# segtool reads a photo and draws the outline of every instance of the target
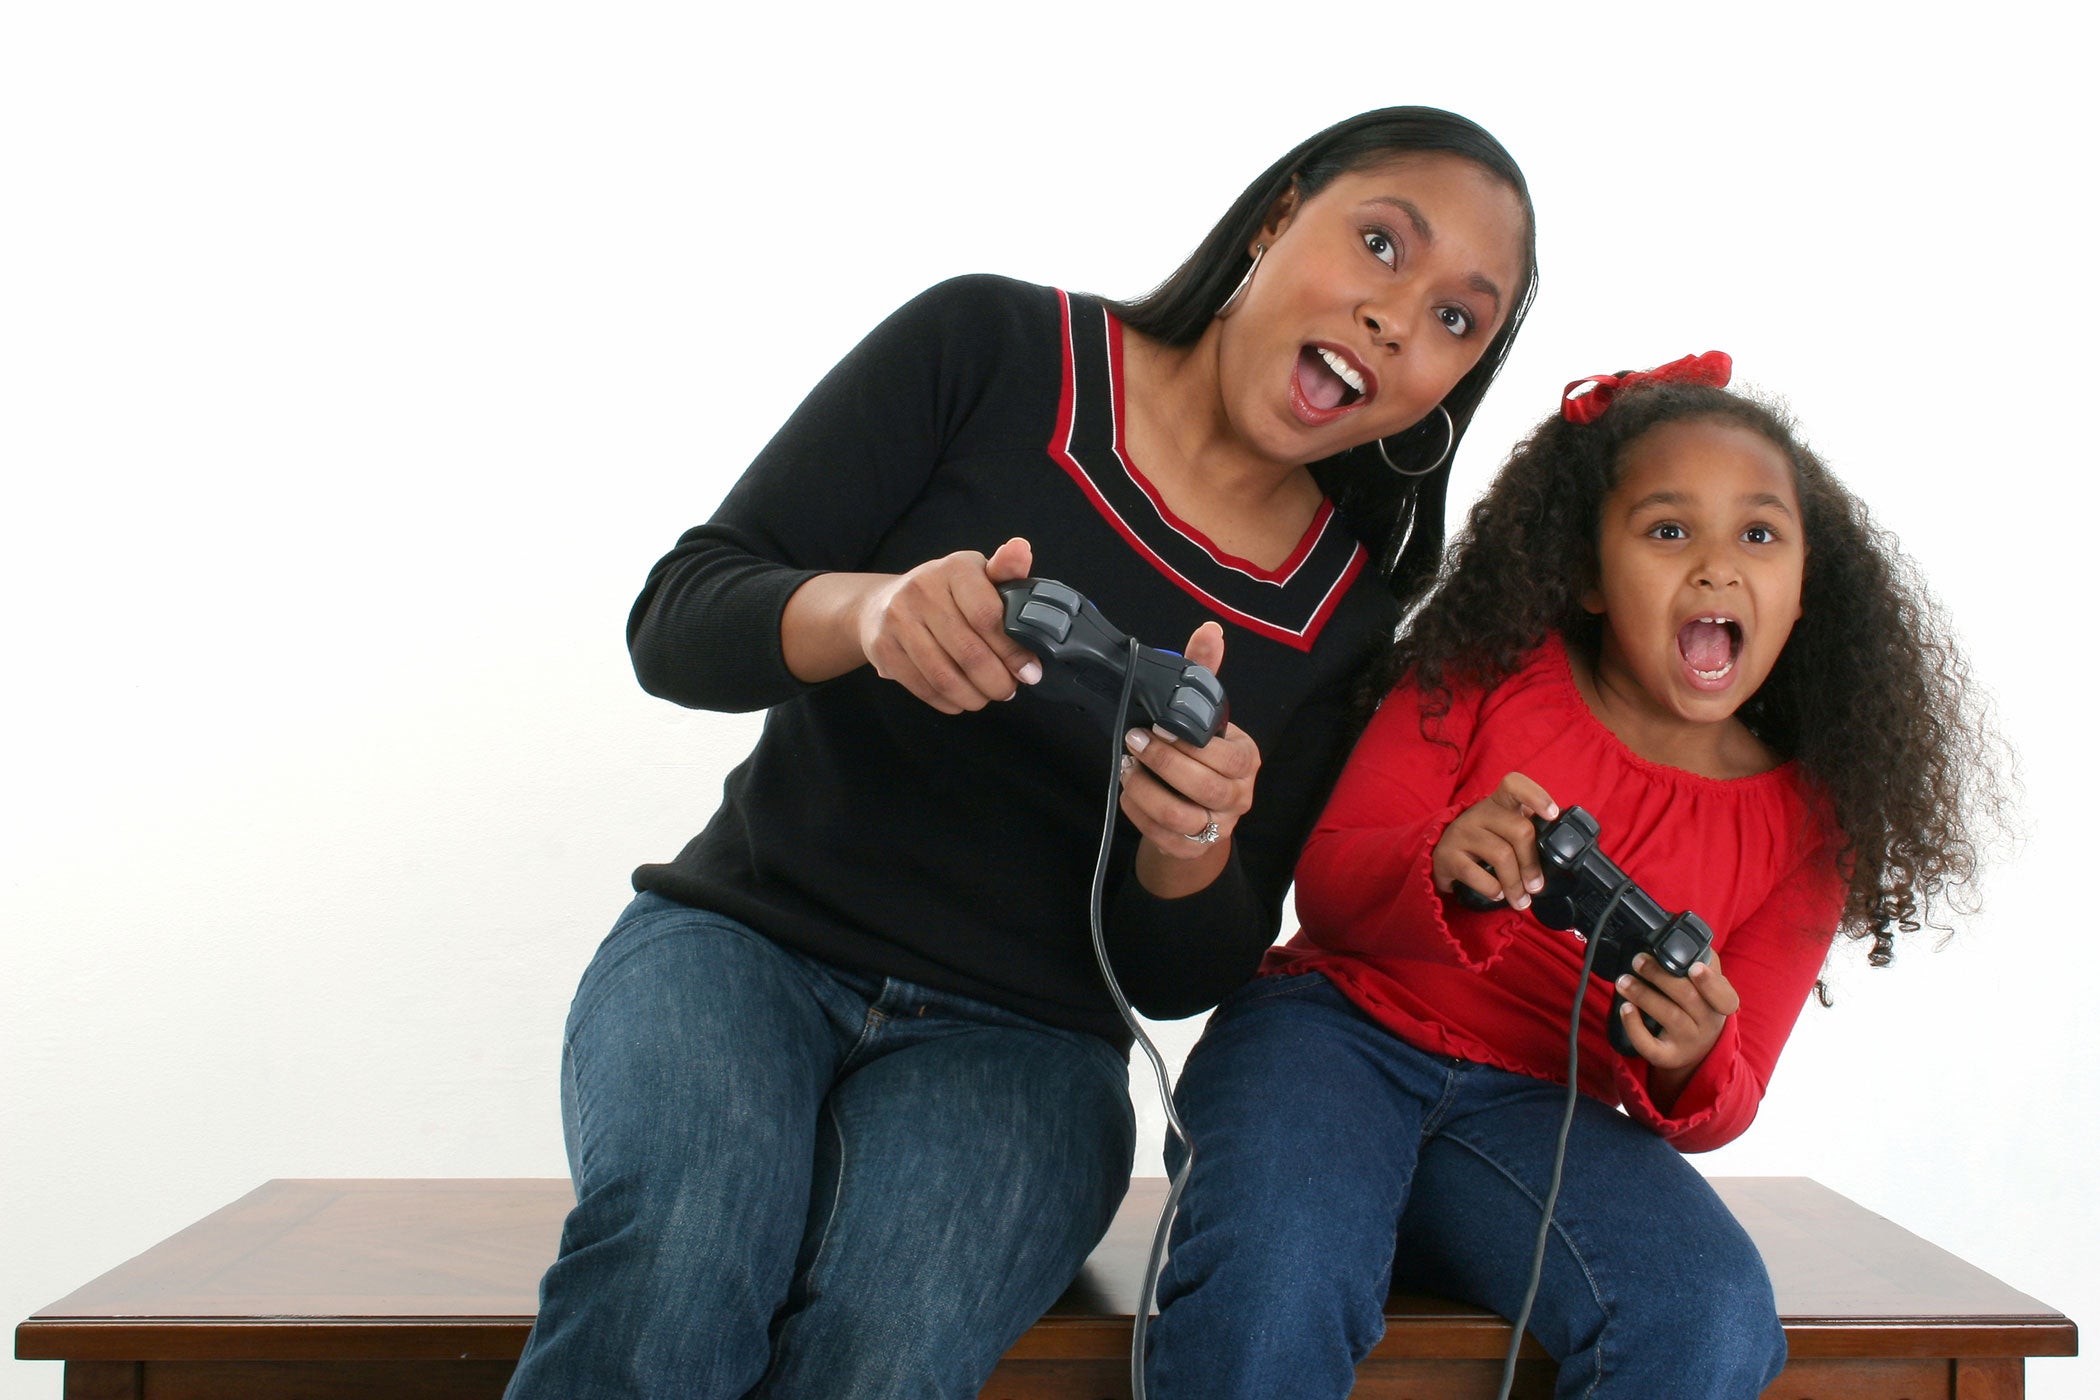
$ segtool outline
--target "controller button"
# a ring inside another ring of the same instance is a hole
[[[1680,930],[1674,930],[1667,935],[1658,951],[1658,960],[1672,971],[1682,975],[1681,969],[1687,972],[1703,950],[1698,938]]]
[[[1023,605],[1017,618],[1020,622],[1041,628],[1054,642],[1061,643],[1065,641],[1071,629],[1073,618],[1072,612],[1040,601],[1044,585],[1039,584],[1036,598]]]
[[[1050,604],[1072,614],[1078,613],[1084,603],[1081,595],[1070,587],[1051,580],[1035,580],[1032,590],[1031,600]]]
[[[1188,686],[1177,687],[1168,707],[1169,713],[1184,716],[1194,732],[1207,738],[1214,732],[1218,711],[1217,705],[1208,697],[1194,691]]]

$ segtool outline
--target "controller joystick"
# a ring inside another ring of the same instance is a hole
[[[1591,972],[1611,984],[1630,970],[1634,957],[1645,951],[1668,974],[1686,977],[1695,964],[1712,962],[1712,931],[1697,914],[1687,911],[1673,914],[1665,910],[1600,849],[1598,821],[1581,807],[1570,807],[1552,822],[1533,816],[1546,885],[1532,899],[1530,910],[1544,925],[1589,937],[1614,893],[1623,885],[1628,886],[1600,937]],[[1609,1041],[1623,1054],[1635,1053],[1618,1010],[1625,999],[1615,991],[1607,1024]],[[1489,899],[1461,885],[1456,888],[1463,904],[1486,911],[1502,907],[1503,901]],[[1661,1025],[1642,1013],[1649,1032],[1660,1033]]]
[[[1224,730],[1230,715],[1225,693],[1214,672],[1177,654],[1139,644],[1132,654],[1128,637],[1110,624],[1094,605],[1069,586],[1046,579],[1028,579],[998,584],[1005,606],[1005,634],[1034,653],[1043,664],[1043,678],[1031,689],[1040,696],[1088,710],[1114,731],[1141,724],[1155,725],[1201,748]],[[1129,713],[1115,714],[1128,667],[1136,668]]]

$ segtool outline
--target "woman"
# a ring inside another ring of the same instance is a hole
[[[706,523],[656,565],[630,619],[630,646],[644,687],[689,706],[770,712],[711,824],[671,862],[636,871],[637,894],[586,972],[570,1016],[563,1076],[565,1136],[578,1192],[511,1395],[976,1395],[1002,1352],[1064,1288],[1108,1223],[1128,1181],[1133,1136],[1123,1030],[1088,951],[1087,894],[1100,826],[1102,735],[1085,715],[1025,695],[1038,663],[1003,635],[997,583],[1034,574],[1072,585],[1122,628],[1220,670],[1235,721],[1207,747],[1133,730],[1106,900],[1110,953],[1133,1002],[1154,1017],[1194,1014],[1246,978],[1273,937],[1296,852],[1332,779],[1354,678],[1435,564],[1450,455],[1513,338],[1534,285],[1531,211],[1520,171],[1487,133],[1450,113],[1404,107],[1360,115],[1314,137],[1264,172],[1161,289],[1126,307],[983,276],[943,283],[889,318],[817,387]]]

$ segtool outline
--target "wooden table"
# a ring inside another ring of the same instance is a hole
[[[15,1336],[18,1358],[64,1360],[66,1400],[496,1400],[535,1316],[537,1279],[552,1257],[571,1191],[566,1180],[274,1180],[20,1323]],[[1718,1178],[1713,1183],[1759,1244],[1772,1273],[1793,1359],[1765,1400],[2011,1400],[2024,1394],[2024,1357],[2075,1355],[2076,1326],[2059,1313],[1806,1178]],[[1008,1353],[983,1395],[1008,1400],[1126,1398],[1130,1317],[1164,1183],[1141,1177],[1105,1239],[1067,1295]],[[1509,1325],[1491,1312],[1399,1294],[1388,1305],[1388,1333],[1360,1370],[1356,1396],[1384,1400],[1486,1400],[1495,1390]],[[1549,1396],[1552,1368],[1530,1342],[1516,1395]]]

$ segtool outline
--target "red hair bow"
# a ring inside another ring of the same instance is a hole
[[[1562,416],[1568,421],[1579,425],[1592,423],[1605,412],[1621,389],[1645,382],[1679,382],[1724,387],[1730,382],[1732,360],[1725,352],[1710,351],[1697,355],[1690,355],[1646,371],[1631,371],[1613,375],[1595,375],[1573,381],[1564,389],[1561,407]]]

